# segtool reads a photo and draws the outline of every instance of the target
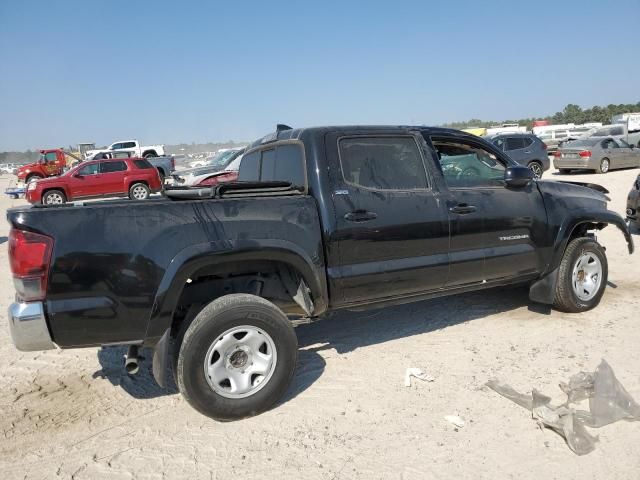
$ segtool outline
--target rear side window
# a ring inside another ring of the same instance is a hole
[[[521,137],[508,137],[505,142],[506,146],[504,150],[509,151],[525,148],[524,139]]]
[[[111,162],[101,162],[101,166],[100,169],[101,173],[111,173],[128,170],[126,164],[124,161],[113,161]]]
[[[289,182],[294,186],[305,187],[306,181],[304,167],[304,160],[301,147],[297,144],[285,144],[255,152],[243,156],[239,170],[239,181],[284,181]]]
[[[140,160],[133,160],[134,164],[137,169],[152,169],[153,167],[148,161],[143,159],[138,159]]]
[[[135,142],[126,142],[122,143],[122,148],[134,148],[135,146]]]
[[[428,188],[426,172],[418,146],[412,137],[356,137],[340,139],[338,144],[341,164],[344,180],[349,183],[366,188],[380,190],[411,190]]]
[[[526,137],[527,138],[523,138],[525,148],[531,146],[533,144],[534,140],[532,138]]]

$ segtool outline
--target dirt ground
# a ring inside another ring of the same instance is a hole
[[[485,291],[364,313],[341,312],[326,320],[297,328],[300,341],[299,363],[292,387],[283,401],[272,410],[257,417],[230,423],[217,423],[197,413],[180,397],[175,387],[165,391],[156,386],[150,372],[150,351],[138,377],[124,375],[122,348],[93,349],[20,353],[11,345],[5,312],[14,295],[5,246],[0,247],[0,474],[2,479],[27,478],[127,479],[132,478],[244,478],[369,479],[494,478],[623,479],[638,478],[640,470],[640,423],[619,422],[595,431],[601,437],[595,451],[581,458],[572,453],[558,434],[538,428],[528,412],[483,386],[493,376],[524,392],[535,388],[563,402],[558,383],[581,370],[592,371],[604,357],[633,397],[640,400],[640,253],[629,256],[621,233],[611,226],[598,236],[607,249],[611,283],[598,309],[580,315],[562,314],[529,303],[526,289],[517,288]],[[570,175],[571,180],[598,182],[611,190],[611,209],[623,214],[627,194],[639,170],[624,170],[601,175]],[[432,383],[418,381],[409,389],[402,384],[406,367],[419,367],[436,378]],[[455,413],[467,422],[458,430],[442,417]],[[24,202],[1,196],[2,211]],[[0,243],[6,244],[9,224],[0,222]],[[11,180],[0,176],[0,194]],[[546,178],[561,178],[547,171]]]

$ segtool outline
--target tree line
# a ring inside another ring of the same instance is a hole
[[[567,123],[581,124],[589,122],[600,122],[604,124],[609,124],[613,115],[631,112],[640,112],[640,102],[636,103],[622,104],[610,104],[606,106],[594,106],[583,110],[579,105],[573,104],[566,105],[563,110],[545,117],[515,119],[511,119],[498,121],[490,121],[478,119],[471,119],[466,121],[452,122],[443,125],[445,126],[458,129],[474,127],[488,127],[498,125],[505,123],[517,123],[531,129],[535,120],[546,120],[553,124],[569,124]]]

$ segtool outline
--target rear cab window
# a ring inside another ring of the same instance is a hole
[[[305,161],[301,144],[297,142],[293,143],[285,143],[268,146],[244,155],[240,165],[238,177],[238,181],[260,181],[264,182],[275,181],[285,181],[291,183],[295,187],[306,188],[306,182]]]

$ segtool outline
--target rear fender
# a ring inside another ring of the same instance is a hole
[[[313,259],[296,244],[286,240],[268,239],[261,240],[217,241],[190,246],[182,251],[173,258],[159,286],[154,302],[145,337],[148,343],[153,343],[172,325],[173,315],[187,280],[197,271],[211,265],[221,266],[227,263],[240,262],[272,261],[283,263],[300,273],[311,292],[314,304],[314,316],[322,313],[326,310],[328,296],[324,264],[323,259]]]

